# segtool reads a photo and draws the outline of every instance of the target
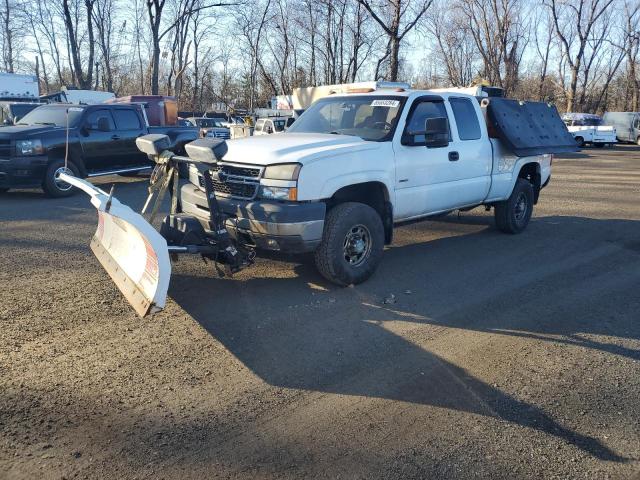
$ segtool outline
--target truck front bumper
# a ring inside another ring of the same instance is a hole
[[[0,156],[0,188],[21,188],[40,187],[46,171],[48,159],[47,155],[39,155],[35,156],[15,157],[6,158]]]
[[[322,238],[326,206],[323,202],[298,203],[292,202],[260,201],[248,201],[222,197],[216,197],[223,212],[231,217],[226,226],[232,236],[237,238],[242,237],[252,243],[259,249],[295,254],[315,251]],[[189,182],[181,187],[181,203],[183,212],[195,216],[208,230],[209,212],[205,193]]]

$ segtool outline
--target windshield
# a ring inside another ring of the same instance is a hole
[[[44,125],[67,126],[67,110],[69,110],[68,117],[68,123],[71,127],[75,126],[83,111],[83,108],[75,106],[71,107],[49,106],[42,106],[35,109],[23,117],[16,125]]]
[[[284,120],[273,120],[274,125],[275,129],[278,132],[283,132],[286,126],[286,120],[282,119]]]
[[[329,97],[317,101],[299,118],[289,127],[288,132],[303,133],[325,133],[351,135],[370,141],[386,141],[391,139],[395,130],[402,107],[406,99],[404,97],[375,95],[377,96]]]
[[[602,126],[603,122],[601,118],[597,116],[588,116],[583,117],[564,117],[564,123],[568,126]]]
[[[26,104],[13,104],[10,108],[11,114],[12,112],[13,117],[24,117],[28,113],[38,107],[40,105]]]
[[[197,119],[196,121],[199,127],[204,128],[219,127],[223,127],[223,123],[222,125],[223,120],[221,119],[216,119],[200,118],[202,119]]]

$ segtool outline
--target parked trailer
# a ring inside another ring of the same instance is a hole
[[[27,75],[8,73],[0,73],[0,100],[21,101],[37,101],[39,94],[39,90],[38,77],[31,75]]]

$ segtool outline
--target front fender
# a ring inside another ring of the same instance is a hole
[[[393,193],[393,184],[385,171],[369,171],[365,172],[359,172],[346,174],[328,179],[321,187],[319,197],[321,199],[331,198],[339,189],[353,185],[372,182],[377,182],[384,185],[390,197],[392,202],[395,200],[391,196]]]

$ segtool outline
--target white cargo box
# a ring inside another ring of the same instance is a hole
[[[27,75],[7,73],[0,73],[0,100],[33,100],[39,98],[39,86],[37,77],[32,75]]]

